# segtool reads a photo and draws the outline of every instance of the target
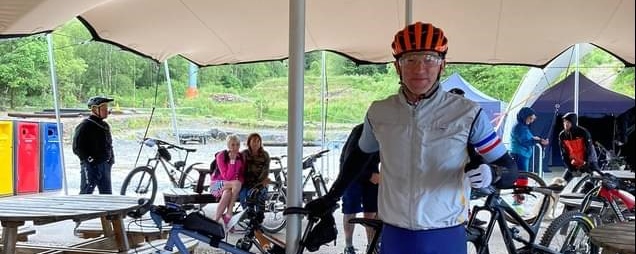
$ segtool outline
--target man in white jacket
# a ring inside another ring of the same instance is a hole
[[[394,64],[400,79],[401,86],[398,93],[383,100],[373,102],[367,112],[358,150],[353,151],[344,163],[343,168],[362,168],[371,153],[379,151],[382,171],[382,176],[378,198],[378,215],[384,222],[380,247],[382,254],[405,253],[431,254],[435,253],[454,254],[466,254],[466,236],[464,224],[467,220],[470,188],[483,188],[493,184],[499,188],[511,188],[517,176],[517,167],[494,130],[487,116],[476,103],[462,97],[451,94],[440,89],[439,80],[445,66],[445,57],[448,49],[447,40],[442,29],[427,23],[416,22],[397,32],[392,43],[393,54],[396,60]],[[316,213],[326,211],[342,194],[344,188],[360,174],[359,170],[342,171],[327,195],[308,204],[307,208]],[[469,157],[467,148],[470,143],[488,164],[481,164],[472,169],[465,170]]]

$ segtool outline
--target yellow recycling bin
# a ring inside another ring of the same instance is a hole
[[[0,120],[0,196],[8,196],[14,194],[14,185],[13,162],[13,121],[7,120],[9,121]]]

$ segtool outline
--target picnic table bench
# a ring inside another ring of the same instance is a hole
[[[117,252],[126,251],[130,249],[122,219],[124,218],[127,212],[137,209],[139,206],[137,198],[117,195],[55,195],[40,193],[31,195],[6,197],[0,199],[0,222],[2,226],[2,253],[17,253],[18,227],[22,226],[28,221],[32,221],[34,225],[42,225],[67,220],[82,221],[100,217],[104,223],[110,230],[104,230],[105,238],[113,241]],[[41,246],[29,245],[33,248],[39,248],[43,250],[48,250],[50,246]]]
[[[36,231],[34,227],[30,226],[19,226],[17,230],[17,240],[23,242],[28,241],[28,236],[36,233]],[[0,231],[0,241],[2,238],[2,231]]]
[[[145,242],[146,241],[151,241],[166,238],[167,234],[170,229],[170,226],[163,226],[161,230],[153,223],[149,216],[145,216],[140,219],[124,218],[123,222],[126,228],[126,233],[130,246],[136,246]],[[92,238],[97,238],[104,235],[103,222],[99,219],[92,219],[81,223],[75,230],[78,236],[85,239]]]

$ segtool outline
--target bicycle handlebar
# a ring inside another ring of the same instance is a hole
[[[302,158],[305,160],[312,157],[315,158],[319,158],[330,151],[329,149],[324,149],[326,150],[322,150],[316,153],[311,154]],[[274,156],[270,157],[270,160],[281,160],[288,157],[287,155],[281,155],[279,156]]]
[[[548,186],[525,186],[515,187],[514,191],[512,192],[515,194],[530,194],[533,192],[537,192],[548,196],[553,194],[553,192],[559,192],[563,190],[565,186],[559,185],[552,185]]]
[[[146,145],[150,147],[152,147],[155,145],[166,148],[167,149],[171,149],[173,148],[181,150],[188,152],[196,152],[196,149],[190,148],[188,148],[172,144],[163,140],[152,138],[145,138],[142,142]]]

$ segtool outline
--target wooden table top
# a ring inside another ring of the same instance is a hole
[[[590,235],[592,242],[598,246],[603,247],[604,251],[607,250],[624,254],[635,254],[635,230],[636,232],[635,222],[631,222],[611,223],[605,224],[591,230]]]
[[[608,171],[603,171],[604,173],[608,173],[618,178],[623,179],[631,179],[631,180],[635,179],[635,173],[631,171],[626,171],[610,170],[606,170]]]
[[[16,196],[0,198],[0,221],[34,221],[35,224],[42,224],[70,219],[77,220],[82,220],[104,216],[113,215],[123,215],[127,212],[139,208],[138,198],[134,197],[114,195],[56,195],[34,194],[35,195]]]

